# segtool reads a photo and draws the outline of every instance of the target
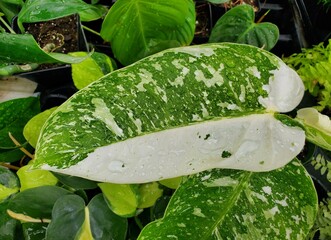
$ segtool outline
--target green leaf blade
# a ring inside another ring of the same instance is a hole
[[[303,238],[307,235],[314,222],[317,212],[317,196],[311,179],[299,162],[295,161],[280,169],[266,173],[257,173],[229,170],[212,170],[192,176],[179,187],[171,199],[163,219],[151,223],[144,228],[139,236],[138,240],[155,239],[164,239],[171,236],[181,239],[189,238],[194,239],[228,238],[232,239],[258,239],[275,238],[284,239],[288,236],[295,238],[299,236]]]
[[[105,40],[110,42],[115,56],[123,65],[128,65],[144,57],[168,48],[189,45],[193,39],[195,24],[195,10],[193,1],[189,0],[181,0],[180,4],[176,1],[165,1],[151,2],[143,0],[133,1],[124,1],[122,0],[115,3],[108,13],[103,23],[101,31],[101,35]]]
[[[240,5],[231,9],[220,18],[217,22],[210,35],[209,42],[234,42],[248,44],[266,49],[266,50],[270,50],[274,47],[278,40],[279,36],[279,32],[278,27],[274,24],[265,22],[263,23],[254,23],[255,17],[254,9],[249,5]]]

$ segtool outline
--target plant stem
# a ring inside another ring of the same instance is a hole
[[[1,166],[5,167],[9,169],[14,170],[16,171],[20,169],[19,167],[11,165],[12,164],[9,164],[1,162],[0,165]]]
[[[83,25],[82,24],[83,29],[84,29],[100,37],[101,37],[100,33],[90,28]]]
[[[20,147],[20,150],[24,153],[29,157],[32,159],[35,157],[23,147],[22,146],[12,135],[10,132],[8,133],[11,140],[13,141],[16,146]]]
[[[0,15],[0,20],[5,26],[9,31],[10,33],[15,34],[17,33],[9,26],[9,25]]]
[[[39,64],[33,63],[29,64],[21,65],[11,65],[5,66],[0,68],[0,76],[8,76],[12,75],[16,73],[27,72],[31,71],[35,69],[39,66]]]
[[[138,217],[139,216],[135,216],[134,218],[135,222],[140,229],[141,231],[144,227],[141,221]]]

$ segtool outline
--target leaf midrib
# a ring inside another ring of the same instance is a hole
[[[223,209],[224,210],[220,212],[219,219],[219,220],[214,222],[216,223],[209,229],[213,230],[210,232],[206,232],[202,239],[209,239],[209,237],[213,235],[213,233],[218,226],[220,226],[225,217],[228,213],[233,207],[239,198],[239,197],[243,191],[243,189],[247,186],[246,184],[249,180],[253,174],[253,172],[247,172],[249,171],[243,173],[246,175],[246,176],[241,179],[239,183],[236,187],[233,192],[234,192],[227,202],[227,204],[223,204],[227,206],[227,207]]]

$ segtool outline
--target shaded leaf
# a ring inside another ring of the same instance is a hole
[[[46,231],[48,224],[49,223],[31,223],[27,222],[29,223],[22,223],[22,225],[24,237],[27,240],[43,240],[45,239]]]
[[[62,183],[66,185],[75,189],[93,189],[98,187],[97,182],[92,181],[87,179],[82,178],[69,175],[68,175],[57,173],[54,172],[53,175]]]
[[[1,240],[5,240],[22,239],[23,235],[22,234],[21,222],[10,217],[7,213],[8,204],[9,199],[8,201],[0,202],[0,238]]]
[[[238,5],[227,12],[218,20],[212,30],[209,38],[209,42],[228,42],[243,43],[251,45],[270,50],[274,47],[278,40],[279,35],[279,31],[277,26],[271,23],[264,22],[262,23],[254,23],[255,15],[253,7],[249,5]]]
[[[5,199],[11,195],[19,191],[20,185],[20,184],[17,177],[13,172],[8,169],[4,167],[0,166],[0,202],[4,199]]]
[[[13,212],[17,214],[22,214],[34,218],[41,218],[50,219],[54,203],[61,197],[65,195],[73,194],[71,192],[62,188],[55,186],[42,186],[40,187],[28,189],[15,195],[9,202],[8,209]]]
[[[87,207],[86,207],[83,199],[76,195],[64,196],[55,203],[52,215],[53,217],[51,222],[47,230],[47,239],[101,239],[99,240],[108,239],[124,240],[126,235],[127,225],[127,220],[116,215],[109,209],[101,193],[91,200]]]
[[[26,141],[22,133],[25,125],[31,118],[40,112],[39,99],[35,97],[29,97],[27,98],[23,98],[15,99],[0,103],[0,161],[5,162],[11,162],[19,160],[24,154],[13,142],[9,136],[9,132],[16,140],[22,144],[24,144]]]
[[[298,161],[295,160],[283,168],[269,172],[261,173],[221,169],[206,171],[190,177],[180,186],[172,197],[163,218],[148,225],[143,229],[138,239],[142,240],[149,239],[166,239],[170,236],[175,239],[184,239],[188,238],[200,240],[209,239],[282,239],[288,238],[293,239],[304,239],[313,225],[317,213],[318,201],[316,191],[312,181],[304,168]]]

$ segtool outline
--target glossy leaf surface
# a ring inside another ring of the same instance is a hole
[[[26,141],[22,133],[25,125],[33,116],[40,112],[39,99],[35,97],[30,97],[28,98],[21,98],[7,101],[0,104],[0,161],[5,162],[11,162],[19,160],[24,154],[13,142],[9,136],[9,132],[19,143],[24,144]]]
[[[16,195],[10,200],[8,208],[11,211],[17,214],[21,214],[30,217],[40,219],[40,218],[51,219],[51,214],[53,206],[58,199],[63,196],[72,194],[71,192],[62,188],[55,186],[42,186],[40,187],[28,189]]]
[[[216,170],[206,171],[190,177],[177,189],[170,202],[163,218],[147,225],[142,231],[138,240],[166,239],[170,236],[174,239],[190,239],[194,240],[223,239],[304,239],[313,225],[317,213],[318,201],[313,183],[305,169],[296,159],[295,160],[283,168],[271,172],[261,173],[255,173],[243,171],[227,170]]]
[[[228,42],[243,43],[263,48],[263,49],[270,50],[274,47],[278,40],[279,35],[279,31],[277,26],[271,23],[264,22],[262,23],[254,23],[255,17],[254,9],[249,5],[240,5],[231,9],[222,16],[217,22],[215,26],[214,26],[210,35],[209,42]]]
[[[107,55],[102,53],[94,52],[92,55],[80,63],[72,64],[72,76],[75,86],[79,89],[81,89],[89,84],[105,75],[114,70],[111,59]],[[74,53],[70,53],[70,55],[83,57],[88,55],[88,53],[82,52],[76,52]]]
[[[107,239],[125,240],[127,225],[127,220],[116,215],[109,209],[101,193],[93,198],[86,207],[83,199],[76,195],[64,196],[55,203],[52,215],[52,221],[48,227],[46,237],[48,239],[101,239],[99,240]]]
[[[193,39],[195,26],[195,8],[193,0],[160,0],[156,1],[136,0],[119,0],[112,6],[103,22],[101,30],[101,35],[105,40],[110,42],[112,50],[116,58],[124,65],[128,65],[136,61],[152,54],[168,48],[189,45]]]
[[[123,183],[144,183],[196,173],[211,168],[228,168],[255,171],[267,171],[281,167],[290,161],[301,151],[305,140],[304,131],[298,126],[284,124],[275,118],[274,112],[285,112],[293,110],[301,101],[304,91],[302,81],[295,72],[274,55],[264,50],[248,45],[228,43],[218,43],[169,49],[141,60],[129,66],[110,73],[79,91],[55,111],[45,124],[36,148],[35,166],[54,171],[102,182]],[[270,158],[264,159],[267,154]]]
[[[1,48],[0,57],[0,61],[19,63],[56,63],[60,62],[65,63],[77,63],[82,61],[87,57],[76,57],[70,56],[66,54],[56,53],[47,53],[41,49],[31,34],[18,34],[0,33],[0,50]],[[12,50],[15,49],[15,51]]]
[[[19,24],[23,23],[27,23],[40,22],[50,20],[67,16],[75,13],[84,12],[81,16],[81,21],[87,21],[94,20],[102,16],[103,12],[98,8],[81,0],[27,0],[23,6],[21,10],[18,15],[18,20]]]

